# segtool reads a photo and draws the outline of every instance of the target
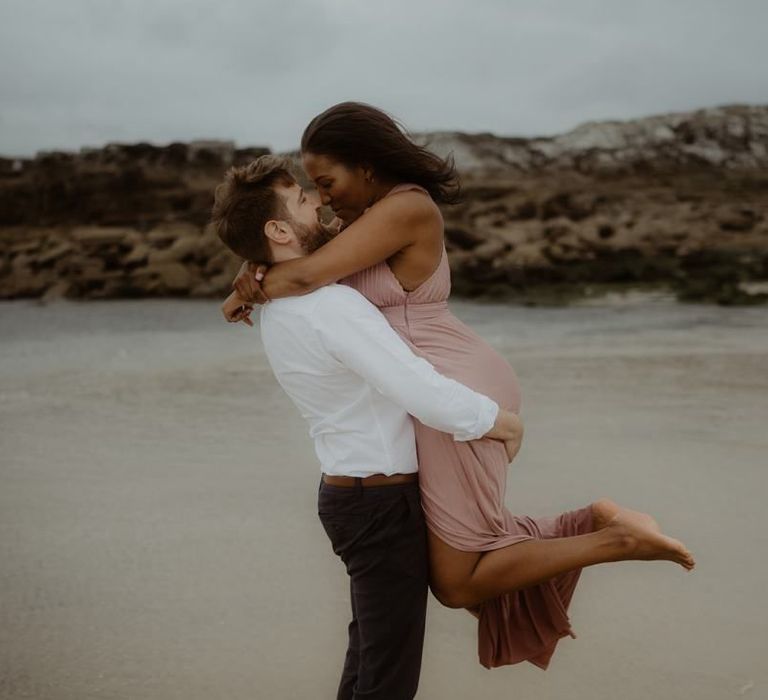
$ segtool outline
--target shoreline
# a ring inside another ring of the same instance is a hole
[[[739,307],[760,306],[768,303],[768,281],[757,280],[750,282],[743,282],[734,289],[730,287],[724,292],[713,290],[700,296],[687,294],[666,282],[654,282],[629,284],[615,283],[551,284],[532,285],[522,290],[500,285],[492,285],[489,291],[478,293],[462,293],[462,283],[455,283],[449,300],[485,304],[503,304],[513,307],[546,307],[563,308],[590,305],[631,305],[647,303],[663,303],[699,306],[732,306]],[[61,301],[89,303],[112,301],[144,301],[181,300],[216,301],[218,296],[191,296],[187,294],[144,295],[130,295],[110,297],[71,297],[54,293],[38,296],[27,296],[0,298],[0,303],[25,301],[34,302],[42,306]]]

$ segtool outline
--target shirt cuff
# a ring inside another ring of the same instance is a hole
[[[483,396],[480,409],[476,418],[474,425],[466,430],[454,432],[453,436],[455,441],[468,441],[482,438],[486,433],[490,431],[494,424],[498,415],[500,409],[497,403],[488,397]]]

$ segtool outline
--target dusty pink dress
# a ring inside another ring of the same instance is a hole
[[[478,552],[497,549],[534,538],[554,538],[592,532],[591,508],[587,507],[551,517],[514,516],[504,505],[508,462],[502,442],[486,439],[457,443],[451,435],[431,429],[414,419],[419,464],[421,497],[427,526],[442,540],[458,550]],[[360,291],[385,314],[390,323],[415,353],[431,362],[438,371],[492,398],[504,408],[518,413],[520,406],[520,392],[516,375],[508,362],[450,312],[446,304],[450,291],[450,271],[444,247],[440,262],[432,276],[412,292],[405,292],[385,261],[340,281]],[[489,668],[527,660],[545,670],[560,638],[572,634],[567,612],[581,569],[563,574],[544,583],[485,602],[481,605],[478,632],[479,663]],[[417,185],[401,184],[392,189],[387,197],[412,188],[430,195]]]

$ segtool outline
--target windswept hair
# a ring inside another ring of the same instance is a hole
[[[246,260],[265,262],[273,262],[269,243],[264,231],[265,224],[272,219],[288,220],[290,216],[283,199],[273,188],[277,184],[289,186],[297,182],[291,171],[291,164],[288,159],[272,155],[265,155],[243,166],[232,167],[225,173],[224,181],[216,187],[213,208],[210,222],[221,241],[236,254]]]
[[[344,102],[333,106],[312,119],[302,135],[301,151],[330,157],[349,167],[370,167],[376,176],[395,183],[408,182],[419,184],[429,192],[435,202],[451,204],[459,202],[460,187],[452,156],[442,159],[424,147],[415,144],[402,126],[386,113],[370,105],[356,102]]]

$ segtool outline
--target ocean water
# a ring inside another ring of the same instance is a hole
[[[255,328],[225,323],[215,302],[179,300],[98,302],[0,302],[0,698],[68,699],[333,698],[343,655],[349,604],[346,577],[317,520],[315,506],[319,470],[304,423],[271,375]],[[570,610],[578,640],[563,639],[546,674],[527,664],[486,672],[476,661],[475,619],[430,601],[420,698],[448,700],[510,697],[607,699],[768,697],[764,658],[768,620],[762,594],[768,584],[766,496],[768,476],[768,309],[677,304],[664,297],[630,295],[564,308],[533,308],[455,301],[452,310],[509,359],[521,381],[526,432],[523,448],[511,467],[506,504],[518,512],[545,514],[581,506],[603,495],[655,515],[666,532],[685,541],[698,559],[690,575],[672,564],[631,562],[585,569]]]

